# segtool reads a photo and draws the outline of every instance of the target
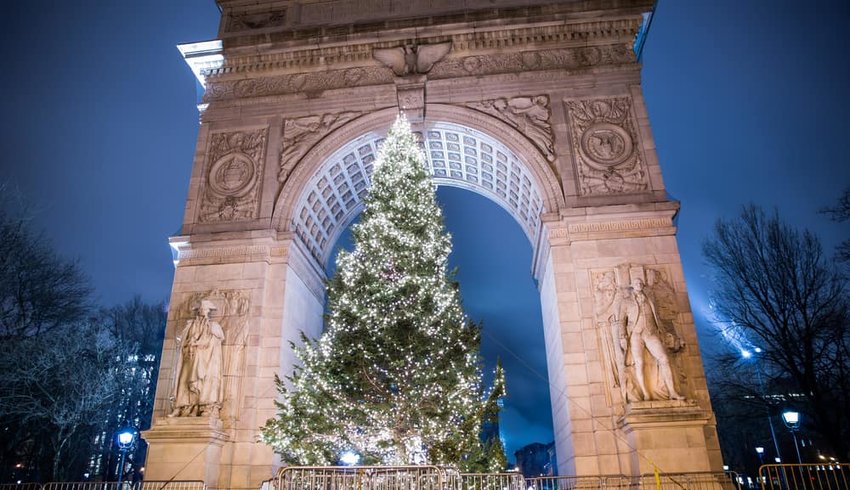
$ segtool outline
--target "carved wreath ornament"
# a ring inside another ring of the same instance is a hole
[[[573,151],[579,178],[579,193],[585,196],[640,192],[648,189],[648,178],[644,161],[636,146],[637,136],[631,120],[631,100],[627,97],[567,102],[573,143]]]
[[[241,131],[213,134],[207,156],[208,166],[200,216],[200,222],[234,221],[256,218],[259,196],[259,183],[261,179],[263,154],[265,149],[267,129],[263,128],[252,131]]]

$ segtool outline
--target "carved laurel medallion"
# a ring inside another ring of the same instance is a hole
[[[649,188],[646,167],[641,154],[637,149],[637,135],[631,119],[631,99],[627,97],[566,102],[568,111],[573,143],[573,155],[577,168],[579,180],[579,194],[585,196],[642,192]]]
[[[224,133],[216,133],[212,135],[207,157],[208,163],[199,220],[201,222],[239,221],[256,218],[258,212],[259,194],[259,185],[261,181],[267,129],[263,128],[251,131],[240,131]]]

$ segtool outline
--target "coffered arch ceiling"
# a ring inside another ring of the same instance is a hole
[[[519,224],[534,247],[541,228],[540,215],[549,210],[540,183],[522,158],[500,141],[485,133],[453,122],[426,122],[419,132],[426,157],[426,167],[435,184],[465,188],[491,199],[507,211]],[[339,236],[363,208],[363,199],[366,195],[375,162],[385,134],[374,129],[349,141],[327,157],[302,188],[292,210],[288,229],[296,233],[319,261],[325,264]]]

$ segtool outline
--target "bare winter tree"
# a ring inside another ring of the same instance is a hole
[[[75,262],[65,260],[58,256],[42,236],[32,233],[25,220],[12,218],[0,211],[0,339],[33,335],[53,328],[63,323],[73,322],[83,318],[87,312],[90,289],[85,278]]]
[[[830,215],[832,219],[838,222],[844,222],[850,220],[850,187],[848,187],[839,198],[835,206],[825,208],[821,211]],[[837,246],[837,256],[839,260],[850,263],[850,239],[847,239]]]
[[[28,221],[0,212],[0,432],[0,482],[21,479],[80,478],[98,452],[108,451],[110,437],[122,421],[144,421],[149,415],[164,320],[163,307],[147,305],[138,300],[90,315],[88,283],[76,264],[60,257],[43,237],[31,231]]]
[[[88,321],[57,326],[49,333],[25,338],[15,343],[7,342],[0,344],[0,417],[38,428],[39,439],[30,444],[47,445],[41,452],[49,448],[50,470],[52,478],[61,481],[86,462],[73,457],[81,455],[68,453],[76,439],[87,439],[90,434],[97,432],[105,414],[112,410],[134,371],[135,359],[109,332]],[[89,457],[88,451],[83,451],[82,456]]]
[[[784,408],[794,407],[802,412],[805,427],[815,432],[842,458],[847,458],[850,435],[850,335],[847,294],[842,276],[824,254],[818,238],[807,231],[799,231],[782,222],[776,213],[769,215],[758,207],[748,206],[735,220],[717,222],[713,236],[704,244],[704,254],[713,269],[716,286],[714,293],[715,309],[721,322],[750,349],[759,348],[759,371],[735,375],[734,368],[743,368],[739,354],[721,361],[719,381],[721,391],[754,402],[783,401]]]
[[[150,304],[145,302],[138,296],[128,302],[101,310],[98,315],[99,322],[104,330],[120,343],[125,351],[132,352],[131,357],[135,369],[128,373],[120,398],[113,403],[113,409],[104,414],[105,420],[104,432],[98,440],[102,441],[99,454],[94,456],[102,461],[108,461],[110,456],[115,456],[110,451],[108,435],[119,425],[130,424],[140,430],[148,429],[151,423],[156,385],[167,317],[167,309],[165,303]],[[136,467],[143,466],[147,450],[147,445],[140,441],[127,459]],[[103,469],[111,466],[102,464]]]

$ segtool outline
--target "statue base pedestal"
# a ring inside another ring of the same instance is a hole
[[[707,440],[711,434],[716,433],[713,426],[709,425],[711,418],[710,412],[701,408],[693,400],[661,400],[653,401],[632,402],[626,405],[624,414],[618,421],[618,425],[627,439],[629,445],[633,448],[631,466],[636,474],[650,474],[657,467],[661,472],[668,473],[710,471],[721,471],[712,465]]]
[[[143,432],[142,437],[149,443],[145,480],[203,480],[209,489],[218,488],[218,474],[222,445],[230,439],[224,431],[221,420],[208,417],[175,417],[173,418],[159,418],[151,429]]]

